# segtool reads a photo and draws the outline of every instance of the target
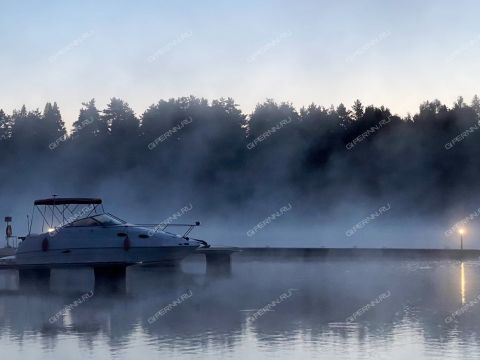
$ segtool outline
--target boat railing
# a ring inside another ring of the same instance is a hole
[[[149,235],[151,236],[158,231],[165,231],[169,226],[176,227],[188,227],[182,237],[188,240],[193,240],[198,242],[202,244],[205,248],[211,247],[206,241],[198,239],[188,237],[188,236],[194,228],[200,226],[200,222],[197,221],[193,224],[185,224],[171,223],[149,224],[142,224],[126,225],[126,227],[133,226],[139,226],[143,227],[150,228]]]
[[[200,226],[200,223],[201,222],[197,221],[193,224],[184,224],[168,223],[146,224],[140,224],[130,225],[133,226],[139,226],[144,227],[151,228],[150,232],[154,233],[158,231],[165,231],[169,226],[176,227],[185,227],[189,228],[185,231],[183,237],[189,236],[188,235],[195,227]]]

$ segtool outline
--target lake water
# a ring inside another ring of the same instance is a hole
[[[480,359],[480,261],[427,260],[423,261],[377,260],[266,260],[240,259],[234,262],[232,275],[222,277],[206,275],[203,263],[194,260],[184,263],[181,269],[129,269],[126,292],[102,292],[93,288],[93,275],[89,270],[54,271],[48,288],[19,287],[16,272],[0,271],[0,346],[3,359],[165,359],[429,359]]]

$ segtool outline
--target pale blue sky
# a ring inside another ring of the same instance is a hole
[[[151,104],[162,98],[192,95],[206,98],[233,97],[245,112],[251,111],[256,103],[270,97],[280,101],[291,101],[296,107],[314,102],[326,106],[343,102],[350,106],[357,97],[367,104],[386,105],[395,113],[415,112],[422,100],[438,98],[450,105],[459,94],[468,100],[479,91],[480,68],[477,63],[480,58],[480,3],[473,1],[392,1],[382,0],[330,1],[157,1],[143,0],[131,1],[113,0],[91,1],[28,1],[0,0],[0,107],[9,112],[25,103],[29,108],[42,107],[46,101],[58,101],[65,120],[69,125],[75,120],[82,102],[94,97],[102,108],[112,96],[125,98],[139,115]]]

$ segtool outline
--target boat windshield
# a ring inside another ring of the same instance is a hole
[[[124,221],[110,214],[101,214],[90,217],[77,220],[69,224],[68,226],[75,226],[79,227],[92,226],[109,226],[122,225],[126,223]]]
[[[126,223],[126,222],[110,214],[101,214],[99,215],[93,216],[92,218],[97,221],[102,225],[107,226],[118,225],[122,225]]]

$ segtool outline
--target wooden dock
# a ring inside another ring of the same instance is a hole
[[[472,249],[459,250],[455,249],[435,249],[377,248],[295,248],[265,247],[259,248],[215,247],[197,249],[194,254],[205,256],[207,274],[230,274],[232,266],[232,256],[238,257],[241,261],[283,259],[289,258],[294,259],[327,260],[339,259],[352,260],[391,260],[395,259],[406,260],[437,259],[465,260],[470,259],[480,259],[480,250]],[[121,279],[126,277],[126,267],[140,264],[117,263],[105,264],[88,263],[75,265],[61,264],[36,266],[32,265],[20,265],[15,262],[14,258],[0,259],[0,270],[18,270],[21,278],[30,278],[37,275],[43,278],[48,278],[51,269],[56,268],[88,267],[92,268],[99,283],[104,282],[108,283],[107,279]]]
[[[110,291],[120,291],[125,290],[126,278],[126,269],[130,266],[142,266],[141,263],[98,263],[64,264],[30,265],[16,264],[14,257],[0,259],[0,270],[14,270],[18,271],[20,283],[26,284],[31,283],[43,284],[48,283],[52,269],[61,268],[70,268],[87,267],[93,269],[94,273],[96,290],[101,291],[107,289]],[[241,251],[236,248],[200,248],[196,250],[197,254],[205,256],[207,268],[207,274],[222,275],[227,275],[231,273],[231,254]],[[145,264],[145,266],[152,266],[152,264]],[[161,267],[161,264],[156,265]]]
[[[233,247],[210,247],[208,248],[200,248],[195,251],[196,254],[201,254],[205,255],[206,264],[207,268],[207,274],[231,274],[231,258],[232,254],[243,251],[241,249]]]

